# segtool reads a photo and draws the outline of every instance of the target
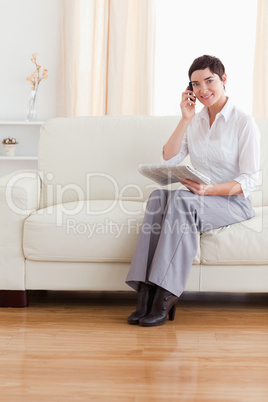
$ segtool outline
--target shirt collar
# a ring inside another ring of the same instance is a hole
[[[228,119],[229,118],[234,106],[228,98],[226,103],[222,109],[217,115],[218,116],[222,115],[224,118],[226,122]],[[207,120],[209,119],[208,111],[207,107],[203,107],[201,111],[199,113],[200,118],[203,118]]]

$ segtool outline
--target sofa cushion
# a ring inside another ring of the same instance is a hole
[[[210,231],[202,234],[200,246],[201,250],[201,263],[208,265],[247,265],[268,264],[268,249],[267,245],[268,231],[268,207],[254,207],[255,217],[249,220],[215,230]]]
[[[91,262],[131,262],[138,240],[144,215],[145,203],[132,201],[92,200],[66,203],[42,209],[30,215],[26,220],[24,226],[23,250],[26,259],[40,261]],[[199,250],[194,262],[200,264]]]

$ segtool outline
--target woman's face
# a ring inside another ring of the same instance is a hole
[[[209,68],[204,69],[206,70],[197,70],[192,73],[191,80],[193,87],[194,94],[197,98],[204,106],[209,107],[213,105],[218,101],[223,101],[226,97],[224,89],[224,85],[226,84],[226,74],[224,74],[221,81],[218,75],[211,72]]]

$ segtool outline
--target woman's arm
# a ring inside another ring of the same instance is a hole
[[[240,175],[234,178],[234,180],[241,184],[242,191],[245,198],[255,189],[258,184],[259,169],[260,163],[260,133],[255,121],[252,117],[247,117],[246,121],[243,122],[239,137],[239,165]]]
[[[195,114],[195,97],[191,95],[194,93],[188,89],[182,93],[182,99],[180,104],[182,115],[182,117],[178,124],[176,128],[163,148],[163,159],[168,160],[174,157],[180,152],[183,139],[184,135],[191,120]],[[189,96],[192,96],[190,101]]]
[[[241,123],[242,125],[241,132],[239,136],[239,169],[241,173],[238,177],[236,177],[231,181],[219,184],[204,185],[185,180],[182,182],[189,190],[198,195],[236,195],[243,194],[243,198],[246,198],[254,189],[258,183],[258,175],[260,159],[260,137],[259,130],[253,118],[248,116],[245,121]]]
[[[197,195],[236,195],[241,194],[243,193],[242,189],[241,184],[234,180],[229,182],[218,184],[208,184],[210,185],[199,184],[186,179],[181,182],[181,183],[187,187],[190,191]]]
[[[163,159],[165,160],[169,160],[180,152],[181,148],[182,141],[187,128],[190,122],[190,120],[188,121],[186,120],[182,117],[177,126],[175,130],[163,148]]]

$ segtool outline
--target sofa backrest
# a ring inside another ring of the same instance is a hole
[[[112,200],[116,199],[145,201],[149,195],[158,185],[140,174],[137,169],[138,165],[142,163],[159,164],[162,147],[177,126],[180,116],[89,116],[87,117],[63,118],[56,118],[46,121],[41,128],[39,146],[39,173],[42,179],[41,208],[61,203],[87,199],[95,199]],[[253,205],[268,205],[268,184],[264,181],[264,177],[268,177],[268,159],[266,155],[266,148],[268,151],[268,136],[266,132],[268,127],[268,120],[260,119],[256,121],[262,133],[260,186],[253,198]],[[189,164],[189,158],[182,163]]]
[[[41,208],[59,203],[87,199],[95,199],[112,200],[117,199],[146,200],[153,189],[158,188],[155,183],[141,175],[137,169],[139,163],[160,163],[160,156],[163,145],[174,130],[180,117],[134,116],[88,116],[90,117],[58,118],[49,120],[42,125],[40,134],[39,149],[39,171],[42,181]]]

